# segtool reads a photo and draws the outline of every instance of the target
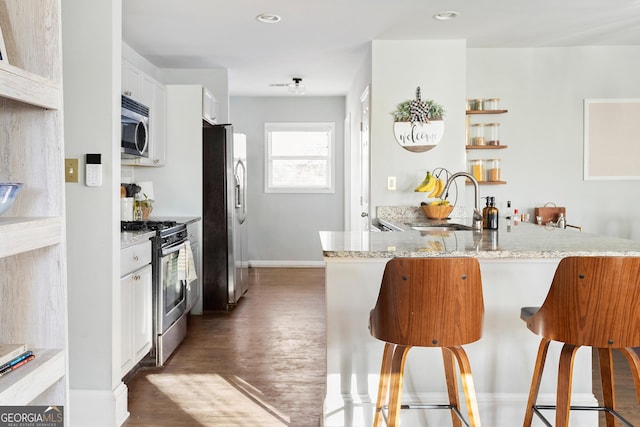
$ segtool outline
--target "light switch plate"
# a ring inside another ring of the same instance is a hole
[[[391,191],[395,191],[396,189],[396,177],[394,176],[391,176],[387,177],[387,190]]]
[[[79,182],[79,177],[78,179],[79,171],[79,159],[65,159],[64,166],[65,164],[65,182]]]

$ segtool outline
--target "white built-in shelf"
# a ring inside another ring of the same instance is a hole
[[[8,217],[4,218],[0,218],[0,247],[0,258],[6,257],[60,243],[63,241],[63,219],[60,217],[38,217],[34,218],[14,217]]]
[[[65,376],[65,364],[64,351],[61,349],[34,349],[32,350],[36,357],[14,371],[0,377],[0,406],[18,406],[27,405],[53,384]]]
[[[8,98],[28,104],[49,109],[59,109],[61,105],[61,90],[60,85],[50,80],[8,64],[4,62],[0,62],[0,97]]]

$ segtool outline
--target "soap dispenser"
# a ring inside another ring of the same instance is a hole
[[[488,213],[490,206],[490,197],[482,197],[487,200],[486,201],[486,205],[483,209],[482,213],[483,229],[487,229],[488,227]]]
[[[488,198],[489,206],[487,212],[487,221],[486,228],[492,230],[498,230],[498,225],[499,211],[495,204],[495,197],[492,196]]]

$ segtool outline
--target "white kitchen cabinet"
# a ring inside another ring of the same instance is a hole
[[[122,165],[145,166],[162,166],[166,164],[166,90],[164,85],[143,72],[126,60],[122,58],[122,93],[131,97],[149,108],[149,121],[150,125],[149,134],[149,157],[145,158],[125,159],[120,160]]]
[[[123,377],[150,351],[152,344],[152,282],[151,255],[151,242],[147,241],[121,250],[120,310],[121,351],[120,358],[121,376]]]
[[[202,102],[203,120],[211,124],[216,124],[217,117],[219,108],[218,103],[215,97],[211,91],[204,86],[202,89]]]
[[[4,35],[10,50],[6,61],[0,62],[0,125],[4,133],[0,141],[0,182],[24,182],[14,206],[0,218],[0,310],[3,320],[0,330],[0,343],[23,343],[37,355],[35,359],[15,371],[0,377],[0,405],[26,405],[32,402],[44,402],[48,405],[68,405],[66,365],[68,358],[66,280],[66,252],[64,235],[65,213],[64,190],[64,151],[62,106],[62,78],[60,0],[25,1],[21,0],[4,0],[2,4],[3,31],[10,31]]]
[[[153,87],[154,98],[151,109],[153,119],[150,124],[151,128],[151,143],[149,155],[149,160],[153,166],[164,166],[167,160],[166,133],[166,89],[164,85],[156,81]]]
[[[122,90],[122,94],[127,96],[139,102],[143,103],[142,92],[142,78],[143,74],[142,71],[127,61],[123,59],[121,67],[122,75],[121,80]]]

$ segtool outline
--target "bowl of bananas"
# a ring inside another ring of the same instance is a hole
[[[453,210],[454,206],[444,199],[439,201],[435,201],[428,204],[422,204],[421,208],[427,218],[432,219],[446,219],[450,215]]]

